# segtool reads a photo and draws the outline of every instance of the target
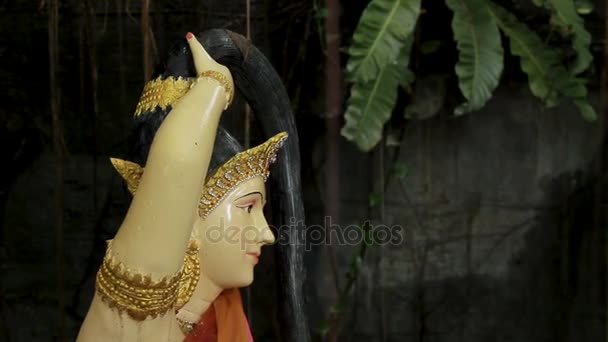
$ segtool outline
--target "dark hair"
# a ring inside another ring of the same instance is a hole
[[[302,287],[304,280],[303,261],[304,243],[298,240],[304,234],[298,234],[298,229],[303,229],[304,213],[301,196],[300,175],[300,160],[297,131],[294,117],[286,91],[279,76],[264,55],[244,37],[227,30],[214,29],[198,34],[198,38],[212,58],[230,69],[238,92],[250,106],[265,138],[269,138],[277,133],[285,131],[290,135],[278,155],[277,161],[272,167],[269,179],[271,189],[269,199],[272,209],[271,225],[282,228],[277,232],[277,240],[283,242],[277,246],[277,263],[280,287],[278,302],[282,307],[278,318],[282,321],[282,335],[286,341],[309,341],[309,332],[303,310]],[[144,166],[154,135],[171,108],[162,109],[158,108],[145,112],[134,118],[133,127],[130,143],[132,150],[128,159]],[[165,62],[158,67],[153,77],[194,77],[196,73],[190,50],[185,39],[181,39],[171,50]],[[214,170],[244,148],[225,128],[219,127],[215,142],[209,170]]]

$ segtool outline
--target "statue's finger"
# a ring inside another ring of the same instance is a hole
[[[211,65],[213,65],[213,60],[205,50],[201,43],[197,40],[196,36],[189,32],[188,32],[186,36],[188,42],[191,50],[195,66],[197,73],[200,73],[210,68]]]

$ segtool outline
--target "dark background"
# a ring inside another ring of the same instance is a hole
[[[607,341],[606,276],[605,168],[603,164],[605,108],[601,108],[605,13],[603,0],[595,1],[595,11],[584,19],[593,39],[594,64],[588,73],[590,98],[601,119],[594,123],[585,122],[569,104],[546,110],[530,93],[515,58],[508,57],[500,87],[483,110],[455,118],[447,105],[431,118],[414,122],[395,115],[380,146],[365,154],[343,139],[326,141],[325,114],[325,41],[321,1],[251,1],[250,38],[271,60],[288,89],[300,131],[304,193],[308,225],[324,223],[327,143],[339,147],[337,206],[340,212],[330,222],[344,226],[364,222],[402,226],[404,241],[398,244],[369,246],[363,255],[359,246],[315,246],[306,256],[306,310],[313,338],[318,341],[339,312],[339,341]],[[105,248],[104,241],[115,234],[130,200],[108,160],[123,144],[148,68],[160,61],[173,42],[189,31],[220,27],[247,34],[246,1],[150,1],[147,12],[140,1],[116,0],[60,1],[57,37],[56,86],[61,131],[54,131],[50,107],[48,4],[43,1],[0,1],[0,122],[3,165],[0,180],[0,270],[0,341],[73,341],[92,295],[95,274]],[[434,16],[424,17],[419,26],[426,36],[443,41],[442,48],[414,65],[423,95],[434,96],[434,88],[425,88],[423,81],[451,71],[457,57],[449,28],[450,17],[440,1],[422,2]],[[264,254],[253,287],[245,292],[245,301],[256,341],[278,341],[272,250]],[[341,26],[342,46],[346,47],[367,0],[342,1]],[[244,105],[238,101],[222,120],[244,141]],[[527,1],[502,1],[527,20],[543,19]],[[361,256],[354,285],[340,306],[338,292],[348,286],[347,270]],[[447,76],[445,104],[459,96],[454,80]],[[394,177],[395,167],[407,168],[406,177]],[[146,11],[150,30],[141,30]],[[141,39],[146,35],[151,43],[146,49]]]

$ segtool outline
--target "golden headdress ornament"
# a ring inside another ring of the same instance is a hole
[[[286,132],[281,132],[272,137],[262,144],[237,154],[218,168],[206,181],[201,194],[198,207],[200,216],[204,218],[214,209],[218,206],[223,198],[237,185],[249,179],[259,176],[263,177],[265,182],[268,178],[270,165],[276,161],[276,156],[277,152],[282,146],[288,135]],[[116,158],[110,158],[112,164],[125,181],[130,192],[134,195],[144,172],[144,168],[136,163]]]

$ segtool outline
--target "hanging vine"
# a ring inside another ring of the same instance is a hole
[[[141,23],[141,29],[143,46],[142,51],[143,66],[144,84],[150,79],[152,71],[151,42],[150,19],[150,0],[142,0]]]
[[[56,251],[56,288],[58,321],[57,332],[57,341],[65,341],[65,331],[64,300],[63,296],[64,288],[64,270],[63,253],[64,225],[63,218],[64,200],[63,202],[64,190],[63,186],[64,180],[64,144],[61,120],[59,112],[60,106],[60,91],[56,66],[58,65],[58,26],[59,16],[58,9],[59,7],[58,0],[49,0],[47,4],[48,16],[48,44],[50,103],[50,110],[52,122],[53,149],[56,157],[55,203],[56,209],[55,245]]]

